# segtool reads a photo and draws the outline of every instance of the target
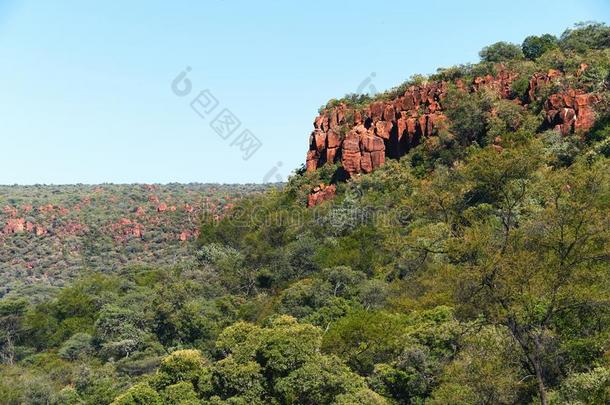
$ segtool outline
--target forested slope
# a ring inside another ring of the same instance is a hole
[[[171,185],[118,185],[106,184],[93,186],[82,185],[44,186],[0,186],[0,297],[8,293],[27,293],[30,298],[45,297],[48,291],[66,284],[88,271],[112,272],[126,265],[137,264],[174,264],[191,256],[192,243],[197,237],[202,216],[221,217],[239,199],[248,194],[264,191],[267,187],[259,185],[169,184]]]
[[[385,126],[377,133],[339,131],[343,150],[329,159],[310,153],[309,170],[299,169],[284,188],[242,199],[222,218],[202,220],[196,248],[189,259],[170,266],[127,266],[114,273],[92,274],[64,288],[51,299],[34,305],[16,295],[0,300],[1,343],[0,396],[5,403],[116,404],[605,404],[610,399],[610,28],[597,23],[568,30],[559,39],[549,35],[526,39],[521,47],[503,42],[483,49],[481,64],[442,69],[437,76],[417,78],[375,100],[353,95],[330,105],[331,110],[341,104],[364,113],[375,102],[392,100],[418,86],[440,79],[447,82],[447,93],[441,104],[446,123],[430,132],[414,129],[419,138],[396,155],[387,153],[373,168],[361,163],[380,150],[361,148],[363,138],[382,135]],[[577,127],[564,106],[556,105],[562,121],[548,121],[550,96],[570,91],[596,94],[589,127]],[[496,79],[501,72],[519,72],[508,88],[515,93],[506,98],[497,86],[474,91],[470,86],[482,70]],[[535,102],[524,103],[533,74],[560,73],[537,89]],[[329,131],[322,138],[317,153],[328,150]]]

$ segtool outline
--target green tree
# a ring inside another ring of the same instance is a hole
[[[143,331],[139,328],[138,323],[137,314],[130,309],[119,307],[115,305],[106,305],[101,310],[95,323],[95,332],[94,336],[96,343],[102,347],[102,353],[104,357],[118,359],[123,357],[127,357],[138,349],[141,344],[143,337]]]
[[[487,62],[504,62],[523,58],[523,53],[521,49],[518,45],[501,41],[485,47],[481,50],[479,54],[482,61]]]
[[[313,405],[322,404],[331,404],[337,396],[353,393],[366,388],[364,380],[354,373],[337,358],[333,356],[316,356],[286,377],[279,380],[275,387],[284,403],[291,404]]]
[[[381,311],[358,311],[345,316],[334,323],[324,337],[323,347],[325,352],[335,354],[342,357],[353,369],[364,375],[372,372],[375,364],[385,362],[394,357],[402,349],[405,322],[404,318]]]
[[[162,397],[165,404],[188,405],[197,405],[202,404],[198,397],[191,382],[181,382],[176,384],[169,386],[164,389],[162,393]]]
[[[158,370],[151,383],[155,387],[160,390],[166,387],[183,382],[191,383],[197,389],[201,388],[207,383],[205,369],[209,363],[199,350],[178,350],[166,357],[161,363]]]
[[[58,405],[83,405],[84,402],[79,394],[75,388],[71,387],[66,387],[59,391],[59,392],[54,402]]]
[[[610,368],[598,367],[588,372],[578,373],[570,375],[563,381],[559,390],[554,396],[557,400],[552,403],[598,404],[606,404],[610,402]]]
[[[495,181],[493,185],[499,210],[498,217],[480,220],[467,230],[459,244],[469,252],[465,264],[459,266],[458,299],[482,313],[490,322],[504,325],[521,349],[529,369],[536,378],[541,403],[547,404],[547,380],[553,379],[552,357],[550,351],[557,340],[561,341],[561,330],[556,327],[556,322],[582,306],[595,305],[606,306],[609,281],[606,262],[608,255],[610,201],[607,197],[608,187],[608,173],[601,162],[590,167],[583,163],[548,174],[534,189],[541,206],[527,210],[527,204],[533,198],[530,187],[520,179],[517,183]],[[490,169],[499,164],[490,162]]]
[[[461,387],[472,399],[472,404],[513,404],[517,402],[523,378],[521,367],[522,357],[514,355],[519,350],[507,331],[502,327],[477,327],[460,341],[461,350],[454,360],[448,365],[444,371],[441,384],[434,391],[432,395],[438,402],[443,396],[448,403],[456,398],[456,393],[452,392],[452,387]]]
[[[65,342],[60,348],[58,353],[61,358],[68,360],[76,360],[87,356],[93,354],[92,340],[92,336],[88,334],[84,333],[77,333]]]
[[[562,49],[567,50],[573,50],[579,52],[584,52],[590,49],[601,49],[610,47],[610,27],[603,23],[588,22],[576,24],[574,28],[568,29],[562,34],[559,42]]]
[[[549,34],[545,34],[541,36],[530,36],[526,37],[522,44],[522,51],[525,57],[530,60],[534,60],[538,58],[547,51],[553,49],[557,48],[559,40],[553,35]]]
[[[142,383],[133,386],[123,394],[119,396],[113,401],[111,405],[162,405],[163,403],[160,395],[146,383]]]
[[[465,146],[470,145],[473,141],[483,145],[487,129],[488,113],[492,107],[491,101],[485,96],[480,93],[472,93],[464,92],[456,88],[452,88],[448,91],[445,103],[446,114],[450,120],[450,130],[457,140],[458,145]]]
[[[232,356],[226,358],[215,363],[212,370],[211,381],[211,393],[223,399],[236,398],[255,404],[263,404],[263,397],[265,393],[265,380],[262,374],[262,369],[261,365],[254,361],[238,363]]]
[[[0,301],[0,363],[12,365],[16,359],[16,347],[22,334],[23,322],[25,313],[29,303],[24,299],[5,298]]]
[[[364,388],[359,390],[345,394],[338,395],[335,400],[334,404],[339,405],[387,405],[388,401],[380,395],[368,388]]]

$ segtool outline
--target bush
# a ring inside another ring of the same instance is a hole
[[[60,357],[64,359],[73,361],[78,359],[89,355],[93,352],[92,341],[92,336],[88,334],[84,333],[75,334],[63,344],[58,353]]]
[[[305,279],[295,283],[282,292],[279,305],[278,312],[291,315],[297,318],[303,318],[309,316],[316,310],[322,307],[332,295],[332,290],[330,284],[319,280]]]
[[[606,404],[610,402],[610,369],[599,367],[586,373],[573,374],[567,377],[562,384],[559,393],[559,400],[555,403],[592,404]]]
[[[54,393],[53,392],[53,388],[49,380],[43,377],[34,377],[24,382],[24,398],[22,403],[36,405],[45,405],[53,402]]]
[[[579,82],[585,87],[586,91],[593,92],[598,91],[602,91],[609,85],[610,81],[610,67],[607,60],[602,64],[591,64],[582,74],[579,79]]]
[[[514,96],[522,100],[526,100],[527,92],[529,89],[529,76],[523,76],[511,83],[511,90]]]
[[[587,142],[593,145],[593,149],[594,153],[608,157],[610,157],[610,114],[607,114],[600,119],[599,119],[595,126],[591,132],[587,137]]]
[[[540,137],[544,146],[544,151],[549,162],[549,163],[555,167],[563,167],[571,165],[575,160],[580,150],[579,139],[576,137],[565,137],[559,132],[555,130],[549,130],[540,135]]]
[[[55,404],[60,405],[83,405],[84,402],[78,393],[77,390],[72,387],[65,387],[58,393],[55,400]]]
[[[487,327],[465,336],[460,340],[461,350],[456,357],[444,370],[443,380],[434,395],[439,398],[452,387],[459,386],[463,392],[473,394],[477,399],[474,403],[512,404],[517,403],[517,395],[521,387],[519,369],[521,359],[514,354],[520,353],[505,329],[499,328]],[[488,383],[493,380],[493,384]]]
[[[494,103],[494,108],[495,114],[492,115],[489,120],[489,130],[488,130],[490,141],[491,141],[498,136],[503,136],[505,133],[517,131],[521,126],[524,120],[524,112],[522,107],[511,101],[507,100],[499,100]]]

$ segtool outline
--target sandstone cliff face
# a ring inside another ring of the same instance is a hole
[[[443,111],[443,104],[447,95],[449,82],[432,82],[417,86],[412,86],[406,90],[404,94],[390,101],[375,101],[362,110],[353,109],[343,104],[324,111],[314,120],[314,130],[310,137],[310,145],[306,160],[307,171],[313,171],[327,163],[332,164],[340,162],[349,176],[361,173],[367,173],[384,164],[386,158],[399,158],[428,137],[435,136],[439,129],[447,125],[447,118]],[[545,125],[567,135],[577,131],[587,131],[593,126],[595,119],[594,105],[600,100],[597,95],[571,89],[565,92],[551,95],[544,103],[546,121]],[[519,76],[501,68],[496,76],[477,77],[468,85],[458,80],[455,84],[461,90],[471,92],[479,91],[484,88],[496,92],[501,98],[512,99],[511,85]],[[561,72],[552,70],[545,73],[536,74],[529,79],[528,99],[523,108],[527,108],[529,103],[537,101],[539,89],[552,81],[561,77]],[[521,104],[520,100],[514,99],[516,103]]]
[[[407,153],[410,148],[418,144],[424,136],[432,136],[436,128],[444,124],[445,118],[441,110],[442,102],[446,95],[447,83],[431,83],[423,86],[411,87],[403,96],[391,101],[376,101],[362,111],[353,110],[341,105],[320,115],[314,122],[315,129],[311,136],[310,149],[307,156],[307,170],[314,170],[326,162],[333,163],[340,160],[344,168],[350,175],[361,172],[368,173],[383,164],[386,158],[397,158]]]

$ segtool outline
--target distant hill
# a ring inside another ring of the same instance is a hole
[[[106,184],[93,186],[85,185],[53,186],[0,186],[0,297],[12,290],[35,289],[42,291],[44,286],[61,286],[85,269],[108,271],[130,264],[173,264],[187,257],[191,243],[196,238],[202,213],[221,218],[234,202],[249,194],[260,192],[268,187],[260,185],[173,184],[167,185],[116,185]]]

